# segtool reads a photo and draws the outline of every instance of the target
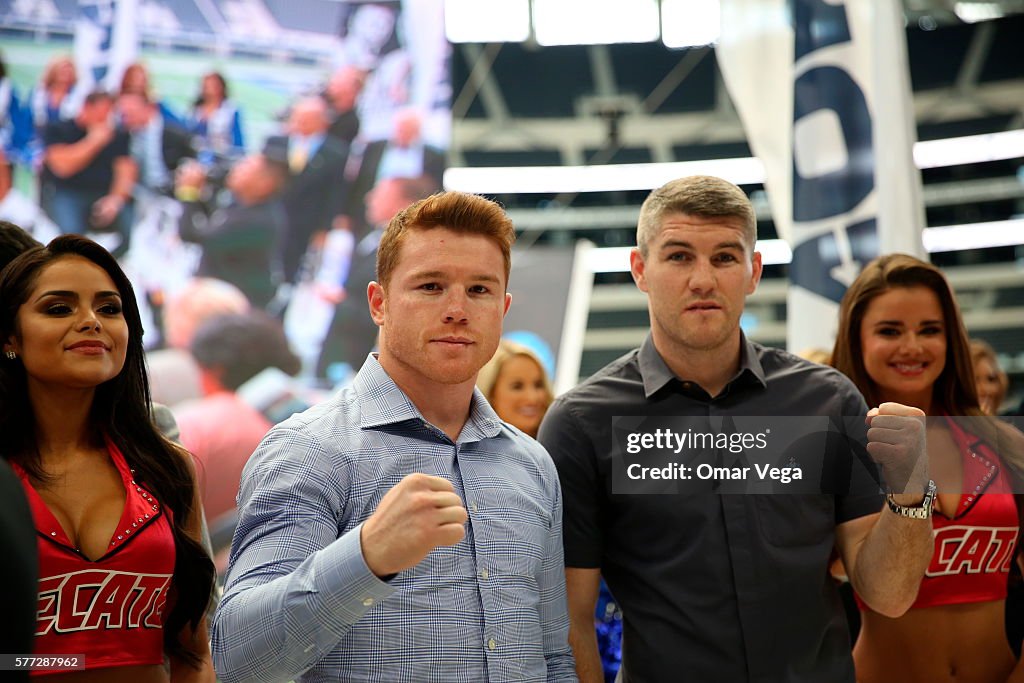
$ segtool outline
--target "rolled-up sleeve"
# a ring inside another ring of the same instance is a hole
[[[331,650],[368,609],[394,592],[392,588],[373,574],[364,562],[360,540],[361,523],[338,536],[344,525],[345,484],[337,466],[314,438],[291,429],[277,427],[264,439],[243,472],[238,501],[239,521],[233,540],[225,593],[213,622],[212,645],[215,668],[221,681],[288,681],[308,670]]]

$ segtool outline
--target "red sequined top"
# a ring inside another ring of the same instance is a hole
[[[108,451],[121,476],[127,494],[122,516],[103,556],[92,561],[72,544],[59,523],[31,484],[26,473],[15,465],[30,503],[37,532],[40,571],[37,624],[33,655],[83,655],[86,669],[136,665],[161,664],[164,660],[163,637],[164,612],[175,563],[174,541],[168,511],[142,486],[135,481],[122,453],[108,440]]]
[[[986,444],[947,417],[950,433],[962,456],[963,464],[963,491],[953,517],[934,511],[932,519],[935,544],[932,558],[912,608],[971,603],[1006,599],[1009,572],[1015,553],[1020,524],[1009,473],[994,451]],[[861,610],[866,607],[857,597]]]

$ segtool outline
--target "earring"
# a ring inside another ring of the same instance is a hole
[[[9,350],[5,352],[7,359],[12,360],[16,360],[17,356],[16,352],[12,350]]]

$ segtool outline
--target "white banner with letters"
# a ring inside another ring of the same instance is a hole
[[[919,174],[912,157],[915,130],[901,3],[896,0],[721,0],[721,35],[716,54],[724,79],[746,130],[751,149],[766,167],[766,186],[777,230],[792,248],[787,323],[788,347],[797,352],[812,347],[831,349],[837,324],[838,301],[865,263],[880,254],[897,251],[925,257],[921,236],[924,223]]]

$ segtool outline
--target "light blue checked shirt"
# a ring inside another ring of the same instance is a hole
[[[332,399],[273,428],[243,471],[239,498],[239,524],[233,540],[226,589],[212,626],[214,665],[221,681],[434,681],[441,683],[577,681],[569,645],[561,530],[561,495],[555,467],[541,445],[500,421],[478,390],[473,395],[470,417],[456,443],[426,421],[371,354],[352,384]],[[361,526],[387,491],[413,471],[449,479],[470,515],[465,538],[455,546],[435,548],[420,564],[383,583],[365,566],[360,543]]]

